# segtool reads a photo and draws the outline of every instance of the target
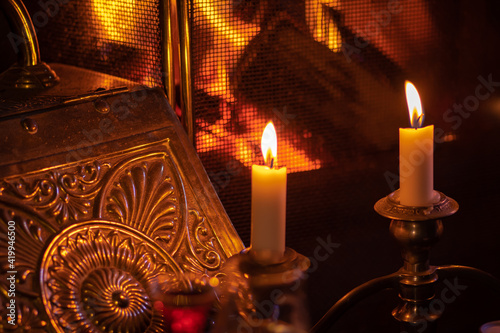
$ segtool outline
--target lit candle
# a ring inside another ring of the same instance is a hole
[[[265,263],[278,263],[283,256],[285,249],[286,207],[286,184],[287,178],[286,171],[286,167],[277,169],[277,141],[276,132],[271,121],[267,125],[262,136],[261,147],[265,162],[265,166],[255,165],[252,166],[252,199],[251,222],[251,254],[259,261]]]
[[[410,206],[427,206],[435,202],[436,194],[433,189],[433,144],[434,126],[432,125],[422,128],[424,116],[419,95],[414,85],[410,82],[406,80],[406,96],[410,118],[411,128],[399,128],[400,152],[400,160],[399,164],[400,170],[400,204]]]

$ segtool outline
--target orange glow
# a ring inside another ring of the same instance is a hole
[[[136,0],[92,0],[93,7],[95,15],[102,27],[108,39],[118,42],[125,43],[135,38],[130,37],[135,36],[136,28],[135,20],[127,15],[121,14],[125,12],[130,13],[136,12]]]
[[[201,119],[197,120],[198,127],[204,129],[197,133],[197,149],[198,153],[207,153],[217,151],[223,151],[234,154],[230,157],[236,160],[246,167],[250,168],[261,157],[257,155],[255,148],[262,139],[262,129],[267,125],[267,120],[259,113],[257,109],[249,106],[242,106],[241,113],[245,114],[245,124],[247,128],[246,133],[238,134],[231,132],[230,117],[230,111],[227,105],[223,104],[222,109],[222,119],[218,120],[214,124],[210,124]],[[296,148],[292,141],[300,140],[298,135],[290,137],[288,135],[280,140],[280,149],[277,153],[277,157],[280,161],[280,166],[287,166],[287,173],[292,173],[320,169],[322,165],[322,161],[318,159],[311,159],[304,150]],[[288,128],[280,123],[276,124],[285,130]],[[228,147],[234,147],[234,149],[228,149]]]
[[[335,52],[340,52],[342,42],[341,35],[336,22],[334,22],[333,18],[330,14],[329,8],[340,9],[340,0],[306,0],[306,19],[311,32],[315,40],[327,46],[331,50]]]
[[[249,104],[240,103],[231,91],[229,77],[234,71],[234,60],[240,58],[249,42],[259,33],[261,24],[258,18],[251,22],[240,20],[234,17],[226,2],[207,0],[193,0],[193,12],[198,16],[194,19],[206,30],[207,48],[194,74],[195,89],[201,90],[211,96],[217,97],[221,100],[219,108],[220,118],[214,122],[209,122],[198,116],[196,126],[200,129],[197,133],[196,142],[197,153],[223,152],[229,154],[228,158],[236,160],[249,169],[256,161],[260,160],[259,147],[262,137],[262,131],[269,119],[265,114]],[[319,169],[323,162],[318,159],[311,159],[305,150],[297,148],[297,142],[303,142],[305,135],[293,131],[292,126],[288,127],[283,122],[279,121],[274,124],[280,133],[280,151],[273,150],[274,164],[279,158],[281,166],[286,166],[289,173]],[[321,10],[322,4],[329,6],[337,6],[340,0],[307,0],[311,10],[318,14],[317,19],[311,20],[308,24],[315,39],[333,50],[340,50],[340,36],[336,26],[326,12]],[[245,131],[234,131],[234,124],[243,126]]]
[[[243,24],[240,21],[236,26],[227,16],[227,12],[226,3],[222,2],[215,2],[212,0],[194,0],[195,4],[209,20],[214,31],[216,33],[226,38],[232,42],[234,46],[240,49],[246,46],[255,33],[257,33],[259,29],[256,25],[248,24]]]
[[[358,37],[366,40],[385,55],[403,68],[410,67],[417,58],[426,54],[440,43],[441,37],[434,32],[440,30],[435,25],[430,4],[427,0],[397,1],[387,1],[358,0],[354,1],[342,1],[343,25],[355,33]],[[381,20],[381,13],[391,14],[385,22]],[[408,20],[415,21],[415,24],[408,24]],[[397,7],[392,7],[395,3]]]
[[[424,116],[420,99],[418,92],[414,85],[411,82],[407,81],[405,83],[406,96],[411,127],[418,128],[422,127]]]
[[[274,168],[276,168],[277,146],[277,136],[276,131],[272,122],[269,122],[266,126],[263,132],[261,142],[261,148],[264,159],[266,165],[271,166],[274,164]]]
[[[227,3],[222,1],[202,0],[194,0],[194,7],[200,16],[210,28],[210,31],[217,43],[212,45],[203,59],[200,67],[201,73],[199,73],[200,80],[196,83],[198,88],[203,90],[213,96],[217,96],[233,102],[234,98],[229,88],[228,73],[231,59],[239,58],[248,42],[260,31],[259,25],[240,21],[237,22],[229,17],[229,13],[226,7]]]

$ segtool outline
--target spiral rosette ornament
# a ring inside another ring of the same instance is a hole
[[[42,299],[53,327],[59,332],[163,332],[163,321],[161,313],[154,309],[152,296],[157,275],[169,272],[180,272],[180,268],[169,255],[149,238],[136,230],[119,223],[90,221],[69,227],[56,237],[49,245],[43,257],[40,278]]]

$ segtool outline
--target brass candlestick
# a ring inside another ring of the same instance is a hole
[[[393,311],[392,316],[400,322],[403,329],[410,332],[415,330],[421,323],[425,322],[426,331],[433,331],[435,322],[441,314],[435,311],[422,311],[428,309],[435,296],[435,285],[438,280],[436,267],[430,266],[429,261],[430,250],[439,240],[443,232],[442,219],[452,215],[457,211],[459,207],[456,201],[439,192],[439,201],[431,206],[423,207],[413,207],[405,206],[400,203],[398,190],[377,202],[374,208],[377,213],[391,220],[390,231],[402,248],[401,252],[404,264],[399,273],[399,289],[401,302]]]
[[[458,210],[458,202],[438,191],[439,201],[426,207],[414,207],[402,205],[399,199],[399,189],[376,203],[374,207],[375,211],[385,217],[391,219],[390,231],[401,246],[401,252],[404,264],[400,270],[392,274],[372,280],[352,290],[336,303],[313,328],[311,332],[325,332],[349,309],[363,299],[379,291],[391,288],[399,291],[400,303],[392,312],[393,317],[400,322],[403,332],[434,332],[436,328],[436,321],[441,316],[441,312],[430,308],[435,298],[436,283],[441,279],[461,277],[468,279],[477,280],[500,292],[500,281],[489,274],[474,268],[463,266],[431,266],[429,262],[430,249],[438,242],[443,232],[443,226],[442,219],[452,215]]]

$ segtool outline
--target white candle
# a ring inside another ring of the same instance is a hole
[[[406,95],[411,125],[412,128],[399,128],[400,152],[399,156],[400,178],[400,204],[410,206],[427,206],[436,201],[436,194],[433,189],[433,144],[434,126],[432,125],[422,128],[424,116],[419,96],[417,91],[413,84],[407,81],[406,84]]]
[[[265,263],[278,263],[283,256],[285,249],[286,209],[286,186],[287,176],[285,167],[278,169],[276,157],[277,155],[277,139],[274,127],[271,122],[266,126],[262,137],[261,146],[265,162],[265,166],[255,165],[252,166],[252,188],[251,231],[251,254],[259,261]]]

